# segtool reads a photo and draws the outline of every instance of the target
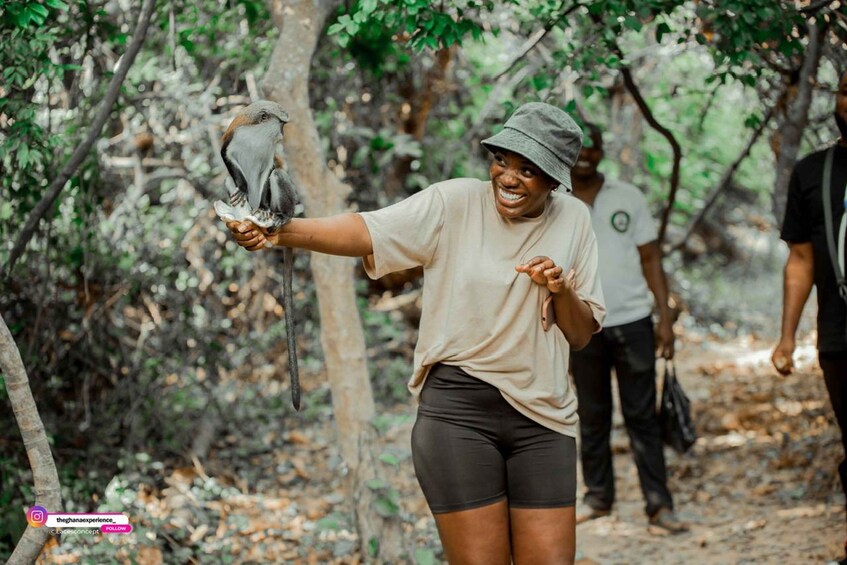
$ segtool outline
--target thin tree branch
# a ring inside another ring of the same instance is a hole
[[[638,106],[643,116],[650,126],[668,140],[673,152],[673,163],[670,181],[670,188],[666,205],[663,211],[658,237],[658,242],[661,247],[669,223],[670,213],[674,204],[679,183],[681,156],[681,147],[672,132],[658,122],[635,82],[629,67],[620,67],[624,84]],[[616,44],[612,47],[620,59],[624,60],[623,52]]]
[[[715,87],[710,93],[706,103],[701,112],[700,116],[698,120],[697,131],[702,132],[705,120],[715,101],[719,90],[722,85],[719,82]]]
[[[138,22],[131,42],[120,62],[116,71],[111,80],[103,101],[93,121],[88,136],[76,149],[57,177],[52,181],[45,194],[33,210],[14,244],[6,266],[6,276],[10,275],[15,263],[34,234],[41,219],[45,216],[68,181],[82,163],[98,138],[111,113],[114,104],[120,92],[121,86],[145,39],[155,4],[155,0],[144,0]]]
[[[551,20],[543,27],[538,30],[531,36],[527,40],[505,69],[504,69],[491,79],[496,81],[511,71],[519,61],[520,61],[542,41],[545,36],[549,33],[558,22],[565,18],[582,5],[581,3],[577,2],[562,13],[562,14]]]
[[[749,156],[750,151],[761,135],[772,118],[774,113],[772,108],[770,108],[762,121],[751,136],[742,152],[730,166],[725,171],[716,187],[712,191],[703,207],[691,222],[684,236],[675,244],[671,248],[671,252],[675,251],[683,247],[688,239],[704,219],[715,203],[720,195],[729,187],[734,176],[741,163]]]
[[[813,14],[817,12],[830,4],[831,4],[832,0],[816,0],[807,6],[803,8],[798,9],[798,12],[802,14]]]
[[[4,320],[0,314],[0,372],[4,376],[7,393],[27,454],[32,472],[35,497],[35,505],[42,506],[48,513],[61,511],[61,490],[55,463],[44,427],[30,389],[28,377],[17,346]],[[25,530],[7,563],[9,565],[21,565],[35,562],[49,536],[50,528],[38,528],[30,525]]]

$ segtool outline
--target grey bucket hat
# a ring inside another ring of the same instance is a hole
[[[567,190],[572,190],[570,171],[576,161],[582,145],[583,132],[574,120],[564,111],[549,104],[538,102],[524,104],[516,109],[504,125],[503,130],[481,142],[490,152],[498,148],[514,152],[528,159]]]

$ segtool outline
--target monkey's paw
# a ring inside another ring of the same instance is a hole
[[[276,231],[290,221],[290,217],[272,212],[262,208],[255,210],[246,216],[245,219],[250,221],[254,224],[267,230],[272,233]]]
[[[235,207],[220,200],[214,201],[214,209],[219,218],[225,222],[234,221],[241,221],[246,218],[248,209],[240,207]]]

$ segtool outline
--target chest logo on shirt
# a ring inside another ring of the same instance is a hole
[[[625,233],[628,229],[630,224],[630,216],[627,212],[622,210],[618,210],[611,215],[611,224],[613,228],[617,231],[621,233]]]

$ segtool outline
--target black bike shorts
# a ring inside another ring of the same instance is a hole
[[[574,438],[560,434],[537,423],[515,410],[502,396],[497,388],[469,375],[457,367],[437,364],[430,371],[422,391],[416,422],[412,431],[412,450],[415,472],[431,511],[435,514],[471,509],[507,499],[512,508],[549,508],[574,506],[576,498],[576,443]]]

